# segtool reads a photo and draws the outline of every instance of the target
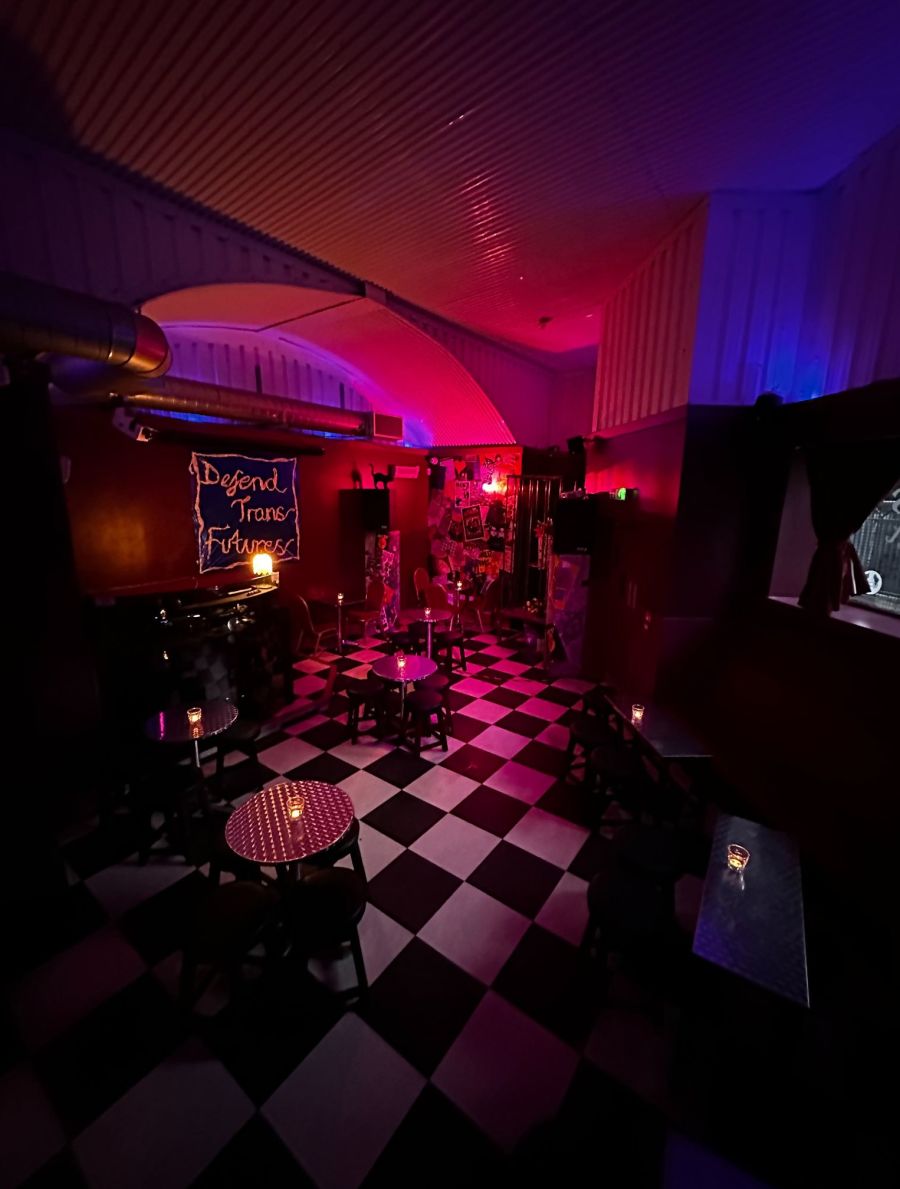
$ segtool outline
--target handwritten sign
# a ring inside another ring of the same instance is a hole
[[[194,518],[198,541],[200,573],[248,564],[255,553],[270,553],[276,561],[299,558],[299,512],[297,494],[296,459],[263,459],[231,454],[203,454],[193,453],[190,466],[194,491]]]

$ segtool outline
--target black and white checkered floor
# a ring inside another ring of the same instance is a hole
[[[323,713],[269,733],[255,759],[234,751],[227,758],[226,795],[234,805],[279,775],[339,782],[356,805],[370,893],[360,933],[372,991],[363,1006],[346,1011],[331,990],[353,978],[349,955],[253,983],[235,998],[214,985],[190,1022],[176,1010],[174,996],[184,924],[205,884],[204,871],[162,854],[139,866],[127,816],[103,830],[89,824],[65,843],[70,882],[66,906],[29,933],[12,987],[0,1130],[0,1185],[118,1189],[310,1184],[343,1189],[359,1184],[527,1182],[550,1160],[560,1183],[674,1187],[760,1185],[670,1125],[665,1072],[671,1044],[666,1019],[628,1002],[627,981],[604,1009],[576,949],[584,927],[592,841],[578,787],[560,779],[568,721],[590,683],[570,678],[547,684],[527,658],[484,634],[474,639],[468,673],[453,677],[454,734],[448,752],[427,749],[420,758],[370,737],[347,743],[340,697]],[[314,697],[329,663],[354,676],[380,655],[379,641],[364,641],[344,659],[325,655],[298,663],[297,697]]]

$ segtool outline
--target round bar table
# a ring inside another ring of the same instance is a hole
[[[217,735],[228,729],[238,719],[238,710],[234,705],[222,699],[213,699],[189,709],[201,711],[196,722],[189,721],[187,709],[177,708],[162,711],[146,720],[145,733],[151,741],[172,744],[193,743],[195,766],[201,768],[199,747],[200,741]]]
[[[280,881],[295,879],[298,863],[335,845],[346,833],[354,820],[354,808],[349,796],[337,786],[317,781],[284,781],[265,788],[243,803],[228,819],[225,830],[225,840],[234,853],[257,864],[275,866]]]
[[[405,693],[407,684],[421,680],[435,672],[437,668],[436,662],[429,657],[413,655],[404,657],[405,662],[402,667],[398,664],[396,655],[386,657],[371,664],[371,671],[386,682],[399,685],[401,694],[400,715],[402,721],[405,704]]]
[[[454,613],[451,609],[433,609],[426,615],[424,611],[417,614],[413,622],[426,624],[426,654],[430,658],[432,654],[433,624],[438,623],[445,623],[452,620]]]

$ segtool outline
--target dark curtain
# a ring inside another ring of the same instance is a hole
[[[817,540],[817,546],[799,602],[807,611],[827,616],[840,608],[852,594],[866,592],[867,583],[859,558],[849,538],[900,479],[900,438],[880,441],[837,443],[807,447],[805,451],[810,488],[812,521]]]

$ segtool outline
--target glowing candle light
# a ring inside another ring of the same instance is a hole
[[[337,596],[337,600],[338,604],[342,604],[345,597],[343,592],[338,592]]]
[[[188,721],[191,726],[199,726],[202,720],[202,707],[193,707],[187,709],[187,717]]]
[[[273,559],[268,553],[258,553],[252,556],[252,570],[255,577],[271,579],[273,574]]]
[[[631,710],[631,720],[633,725],[640,726],[643,721],[645,709],[643,705],[639,704],[633,704]]]
[[[727,848],[726,860],[728,868],[731,870],[741,872],[746,868],[750,858],[750,852],[745,848],[737,844],[729,844]]]

